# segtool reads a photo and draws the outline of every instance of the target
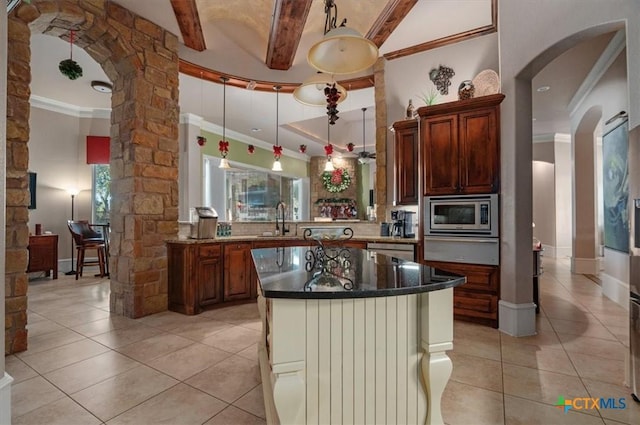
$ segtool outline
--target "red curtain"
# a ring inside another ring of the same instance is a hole
[[[100,136],[86,136],[86,151],[87,159],[86,157],[87,164],[109,164],[110,156],[110,137]]]

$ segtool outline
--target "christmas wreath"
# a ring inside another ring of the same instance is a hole
[[[342,192],[348,188],[351,183],[351,178],[347,170],[342,168],[338,168],[333,171],[327,171],[322,174],[322,180],[324,188],[329,192],[333,193],[337,193]]]

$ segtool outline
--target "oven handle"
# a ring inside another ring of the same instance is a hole
[[[469,237],[437,237],[429,236],[425,238],[425,242],[431,241],[448,242],[453,242],[462,243],[466,242],[483,243],[498,243],[500,238],[495,238],[485,239]]]

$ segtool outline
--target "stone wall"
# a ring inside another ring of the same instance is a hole
[[[34,0],[29,4],[23,4],[13,12],[9,20],[7,139],[7,208],[5,353],[26,350],[27,258],[28,228],[28,189],[26,173],[28,168],[30,55],[30,33],[43,33],[67,39],[70,30],[76,30],[76,44],[86,50],[101,66],[113,84],[111,128],[111,151],[112,199],[110,268],[111,274],[111,312],[135,318],[167,309],[167,260],[164,240],[177,236],[178,202],[178,40],[176,36],[114,3],[102,0]]]
[[[336,168],[342,168],[348,171],[351,178],[351,183],[347,189],[342,192],[334,193],[327,191],[323,185],[322,176],[326,162],[326,157],[312,157],[309,165],[310,175],[310,218],[320,217],[321,213],[318,203],[318,199],[343,199],[341,198],[353,199],[356,203],[359,198],[358,189],[358,179],[359,173],[358,166],[358,162],[356,158],[335,158],[333,161]],[[360,217],[360,211],[366,206],[356,205]]]

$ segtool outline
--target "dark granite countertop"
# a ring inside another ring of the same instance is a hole
[[[431,267],[385,255],[355,248],[340,248],[326,249],[323,262],[319,260],[324,256],[318,254],[314,247],[285,247],[276,248],[252,249],[252,256],[263,295],[267,298],[324,299],[381,297],[403,295],[433,291],[457,286],[466,282],[464,277],[435,277]]]
[[[182,238],[166,240],[165,243],[184,244],[202,244],[253,241],[304,241],[303,235],[295,236],[296,235],[276,236],[248,235],[240,235],[238,236],[230,236],[218,237],[211,239],[200,239]],[[420,240],[413,238],[403,238],[387,236],[370,236],[362,235],[358,236],[354,235],[351,241],[360,241],[380,243],[392,243],[417,245]]]

